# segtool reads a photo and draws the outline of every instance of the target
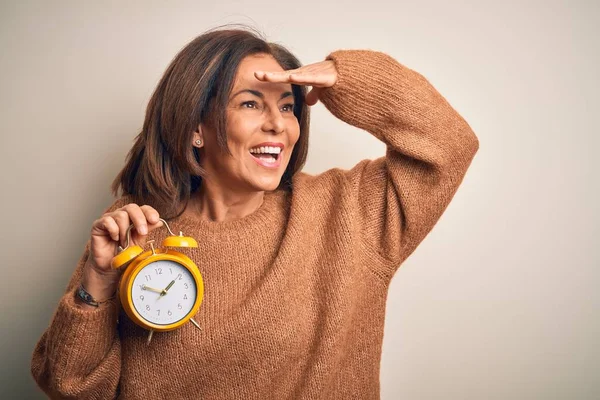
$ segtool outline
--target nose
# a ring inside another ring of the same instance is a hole
[[[265,118],[263,125],[263,131],[278,134],[282,133],[285,129],[285,123],[284,119],[279,110],[275,108],[275,109],[268,112]]]

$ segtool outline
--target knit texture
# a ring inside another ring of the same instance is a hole
[[[300,172],[293,178],[293,190],[268,192],[260,209],[243,218],[224,222],[212,222],[184,216],[169,221],[172,230],[198,239],[199,249],[180,249],[198,265],[205,282],[205,299],[196,317],[203,331],[188,323],[176,331],[155,333],[150,346],[146,345],[147,332],[131,322],[115,302],[109,302],[90,312],[79,307],[73,295],[89,252],[89,241],[49,326],[34,350],[31,372],[41,388],[54,398],[77,399],[342,399],[379,399],[380,390],[380,365],[387,291],[395,271],[432,229],[453,197],[479,147],[478,140],[467,123],[423,76],[383,53],[367,50],[339,50],[328,55],[338,68],[339,82],[322,92],[321,101],[335,117],[369,132],[388,145],[385,157],[362,161],[350,170],[332,169],[315,176]],[[157,229],[148,236],[159,243],[165,237],[166,229]],[[126,195],[113,203],[107,212],[131,202]]]

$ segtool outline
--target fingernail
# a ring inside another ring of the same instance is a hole
[[[142,227],[141,225],[139,232],[143,235],[147,234],[147,228],[144,224]]]

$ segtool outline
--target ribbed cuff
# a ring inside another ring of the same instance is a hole
[[[96,367],[107,354],[115,338],[118,313],[116,302],[112,300],[102,304],[96,310],[91,310],[80,308],[75,299],[75,288],[65,294],[59,303],[52,323],[48,332],[47,352],[49,357],[56,366],[55,371],[59,371],[62,376],[86,375]]]

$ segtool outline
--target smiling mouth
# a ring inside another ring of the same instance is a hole
[[[279,148],[260,148],[256,149],[250,149],[250,154],[257,163],[263,166],[270,168],[275,168],[279,166],[281,162],[283,155],[283,151]]]
[[[281,148],[265,147],[255,149],[251,149],[250,154],[255,158],[265,162],[272,163],[278,161],[281,156],[282,152]]]

